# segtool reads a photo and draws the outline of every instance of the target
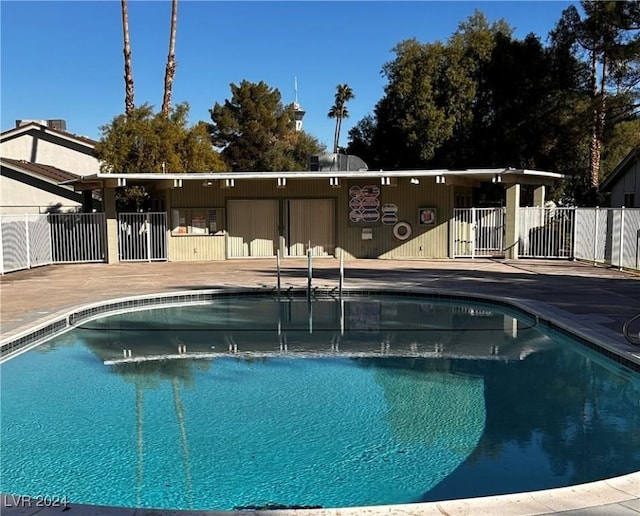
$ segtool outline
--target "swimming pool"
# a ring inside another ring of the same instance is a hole
[[[571,485],[633,472],[640,468],[640,382],[637,373],[540,324],[525,313],[493,305],[430,298],[375,296],[308,301],[297,298],[233,297],[190,305],[124,313],[83,322],[80,327],[2,365],[2,492],[38,496],[45,491],[77,503],[164,508],[225,509],[271,505],[332,507],[388,504],[489,495]]]

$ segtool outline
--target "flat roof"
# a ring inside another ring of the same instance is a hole
[[[293,179],[360,178],[364,179],[377,178],[420,178],[427,177],[442,178],[451,177],[464,178],[482,181],[502,182],[503,178],[513,182],[526,178],[526,180],[538,179],[542,182],[547,182],[563,178],[562,174],[551,172],[525,169],[503,168],[480,168],[474,169],[388,170],[358,170],[346,171],[342,170],[302,171],[254,171],[183,173],[101,173],[87,175],[67,183],[82,183],[109,180],[120,180],[124,182],[156,181],[169,180],[196,181],[280,179],[278,178]]]

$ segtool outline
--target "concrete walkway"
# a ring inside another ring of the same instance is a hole
[[[345,262],[345,287],[367,288],[372,287],[474,294],[508,300],[552,318],[560,324],[640,362],[640,348],[627,344],[622,335],[622,327],[625,321],[640,312],[640,275],[575,262],[519,260],[513,262],[480,259],[431,261],[395,260],[350,260]],[[0,278],[0,321],[4,340],[80,306],[113,298],[176,291],[233,287],[276,288],[276,263],[274,258],[217,262],[169,263],[81,264],[50,266],[7,274]],[[625,515],[640,514],[640,472],[625,477],[616,484],[616,479],[552,491],[544,496],[535,493],[446,502],[370,509],[367,514],[511,514]],[[282,260],[282,288],[307,286],[307,262],[303,259]],[[315,259],[313,286],[333,288],[338,286],[339,265],[336,259]],[[74,506],[72,514],[134,514],[132,509],[111,509]],[[47,514],[61,511],[55,508],[39,512],[34,508],[9,506],[2,500],[2,514]],[[358,514],[354,509],[336,511],[311,511],[315,514]],[[152,514],[138,509],[135,514]]]

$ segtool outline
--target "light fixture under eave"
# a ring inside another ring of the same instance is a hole
[[[439,176],[436,176],[436,183],[439,184],[445,184],[446,181],[445,176],[441,175],[437,175]]]
[[[341,187],[340,182],[338,177],[330,177],[330,186],[336,188]]]
[[[502,178],[501,175],[497,174],[495,174],[492,180],[493,183],[500,183],[502,182]]]
[[[416,177],[412,177],[411,179],[410,177],[410,184],[414,185],[418,185],[420,184],[420,180]]]
[[[286,186],[286,182],[287,182],[286,178],[282,177],[278,178],[277,179],[277,188],[285,188]]]
[[[223,179],[225,180],[220,180],[220,187],[223,188],[231,188],[235,186],[235,180],[233,179]]]
[[[202,185],[204,187],[210,187],[214,186],[214,182],[210,180],[205,180]]]

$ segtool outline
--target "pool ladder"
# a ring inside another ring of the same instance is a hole
[[[640,345],[640,328],[635,335],[631,330],[632,324],[636,321],[640,321],[640,312],[625,322],[623,326],[623,332],[625,339],[629,342],[634,345]]]
[[[312,294],[312,286],[313,266],[312,253],[309,242],[309,248],[307,252],[307,259],[308,263],[307,270],[307,299],[311,302]],[[340,254],[339,277],[339,285],[338,289],[339,297],[341,300],[344,283],[344,252],[342,249]],[[280,252],[278,249],[276,256],[277,284],[277,293],[279,299],[281,290],[281,279],[280,256]]]

